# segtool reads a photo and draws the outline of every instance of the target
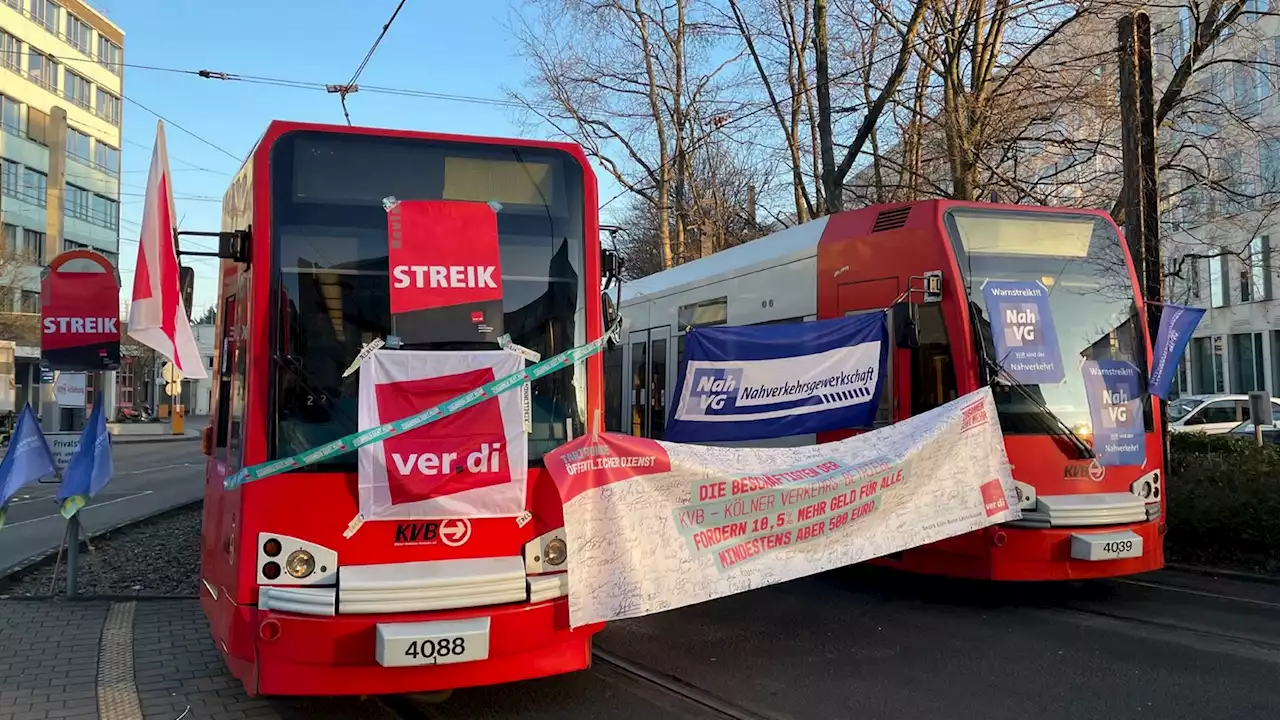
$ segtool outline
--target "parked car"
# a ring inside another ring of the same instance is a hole
[[[1280,444],[1280,411],[1273,414],[1270,424],[1262,425],[1262,436],[1265,443]],[[1240,423],[1229,432],[1230,435],[1244,437],[1252,440],[1256,438],[1254,422],[1250,420]]]
[[[1169,423],[1169,431],[1174,432],[1199,432],[1211,434],[1222,434],[1231,432],[1243,422],[1249,420],[1249,402],[1247,394],[1216,394],[1206,395],[1186,396],[1170,402],[1167,408]],[[1280,398],[1273,397],[1271,401],[1274,412],[1280,412]]]

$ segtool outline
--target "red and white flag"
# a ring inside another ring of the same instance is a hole
[[[180,290],[179,267],[174,240],[175,216],[163,122],[159,120],[149,173],[129,317],[128,332],[130,337],[160,353],[172,362],[187,379],[208,378],[186,314]]]

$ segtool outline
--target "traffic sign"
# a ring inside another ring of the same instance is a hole
[[[59,254],[41,273],[41,353],[46,365],[52,370],[95,371],[116,370],[120,363],[119,281],[115,268],[102,254],[88,250],[73,250]]]
[[[171,362],[167,362],[163,367],[162,372],[162,376],[165,381],[169,383],[174,383],[179,382],[184,379],[183,373]]]

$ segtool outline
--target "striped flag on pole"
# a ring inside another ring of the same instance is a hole
[[[180,290],[180,273],[175,244],[175,214],[163,122],[158,120],[155,144],[149,173],[127,333],[137,341],[154,349],[172,362],[188,379],[203,379],[207,377],[186,313]]]

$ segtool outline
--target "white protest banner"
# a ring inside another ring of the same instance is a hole
[[[839,442],[796,448],[731,448],[675,444],[610,433],[582,436],[546,457],[546,465],[562,495],[568,546],[570,623],[573,627],[664,611],[856,563],[1021,517],[991,391],[986,387],[919,416]]]
[[[358,448],[360,511],[363,520],[390,519],[411,520],[420,518],[517,516],[525,510],[528,446],[520,397],[515,393],[506,393],[396,436]],[[378,349],[360,365],[359,430],[376,431],[381,425],[416,415],[524,368],[524,358],[503,350],[434,352]]]

